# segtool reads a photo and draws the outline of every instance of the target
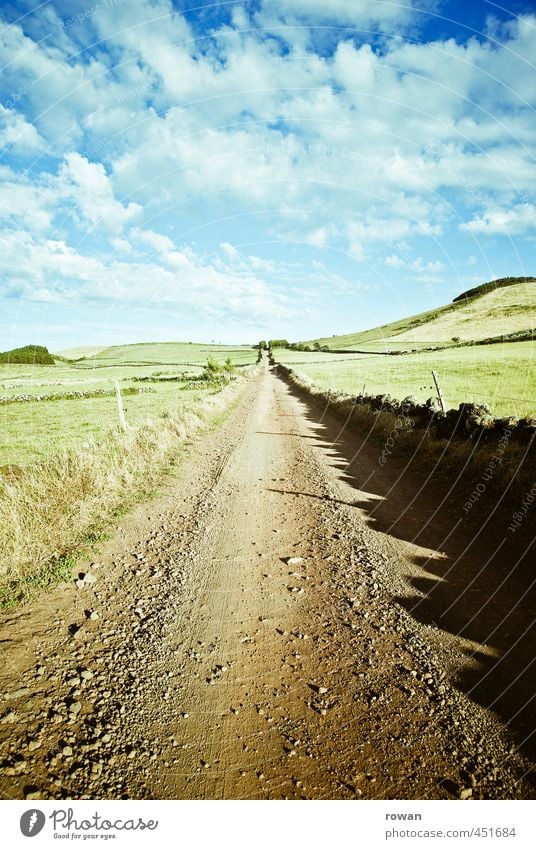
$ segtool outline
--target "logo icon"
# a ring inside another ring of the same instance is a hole
[[[27,837],[33,837],[40,833],[44,826],[46,821],[45,814],[41,811],[34,808],[23,813],[20,819],[20,828],[23,835]]]

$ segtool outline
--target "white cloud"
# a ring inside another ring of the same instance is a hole
[[[491,209],[461,225],[461,229],[474,234],[485,235],[492,235],[497,234],[511,236],[534,232],[536,225],[536,206],[529,203],[524,203],[512,207],[508,209],[500,208]]]
[[[157,203],[208,191],[225,192],[244,202],[271,203],[286,185],[289,200],[310,207],[310,197],[319,195],[318,181],[374,191],[380,182],[390,204],[389,192],[427,193],[449,185],[474,197],[474,187],[493,186],[493,191],[536,188],[536,173],[510,136],[510,152],[503,148],[513,125],[501,120],[497,91],[509,102],[511,94],[495,80],[504,67],[504,51],[490,49],[474,39],[462,45],[450,40],[418,44],[393,40],[380,54],[367,44],[357,47],[344,32],[333,57],[324,57],[292,38],[296,28],[288,29],[290,50],[283,52],[277,42],[255,32],[236,33],[228,26],[215,33],[210,47],[192,37],[189,25],[168,0],[132,4],[103,5],[83,24],[90,33],[92,28],[119,57],[111,76],[104,52],[86,62],[66,62],[69,43],[48,40],[38,47],[15,26],[6,28],[4,51],[18,73],[30,76],[38,123],[47,126],[53,140],[64,123],[69,125],[68,138],[87,132],[98,154],[109,157],[115,186],[124,193],[135,192],[138,203]],[[412,15],[409,3],[348,2],[344,0],[269,0],[264,11],[305,21],[332,20],[339,22],[396,21]],[[508,58],[520,72],[530,36],[529,18],[512,25],[502,38],[508,39]],[[502,150],[465,153],[464,146],[473,138],[502,145]],[[441,161],[423,155],[420,146],[438,141],[442,147]],[[474,101],[493,98],[494,113],[475,112]],[[348,208],[367,205],[366,196],[345,197]],[[516,115],[519,131],[530,138],[531,124]],[[268,126],[283,117],[293,134]],[[307,233],[321,232],[322,222],[308,221]],[[247,22],[245,9],[236,7],[235,21]],[[145,106],[148,96],[162,107],[160,112]],[[315,148],[316,141],[329,146],[329,155]],[[341,207],[341,194],[331,204]]]
[[[32,181],[23,175],[18,175],[9,168],[0,168],[0,221],[17,228],[23,226],[32,232],[44,232],[51,227],[54,211],[60,199],[53,186],[46,180],[40,184]]]
[[[117,201],[110,181],[102,164],[90,162],[83,156],[76,152],[71,152],[65,156],[65,162],[60,173],[68,193],[75,203],[76,209],[83,219],[95,227],[104,227],[109,234],[118,234],[122,232],[125,226],[129,222],[141,212],[141,205],[132,202],[124,205]]]
[[[441,231],[439,225],[434,225],[426,221],[407,217],[400,217],[399,210],[393,210],[389,215],[389,210],[381,216],[369,214],[361,220],[352,222],[347,226],[348,239],[350,250],[358,259],[364,259],[367,253],[367,248],[381,243],[392,244],[398,244],[412,235],[437,236]]]
[[[329,228],[325,227],[320,227],[308,234],[305,239],[307,243],[313,246],[321,248],[325,246],[328,242],[330,233]]]
[[[440,273],[446,269],[446,265],[438,260],[434,261],[424,262],[422,258],[419,257],[410,264],[411,269],[419,273],[426,273],[430,275],[435,275]]]
[[[296,20],[313,22],[331,21],[339,24],[382,27],[387,26],[391,28],[404,25],[413,19],[412,0],[403,3],[389,2],[383,2],[376,0],[320,0],[263,0],[261,13],[259,17],[262,22],[266,22],[279,18],[288,21]],[[421,3],[419,7],[423,8],[425,3]]]
[[[120,237],[110,239],[110,243],[116,253],[120,254],[129,255],[133,253],[132,246],[128,240]]]
[[[388,256],[384,259],[384,264],[390,267],[401,267],[405,264],[403,259],[393,253],[392,255]]]
[[[208,192],[215,205],[223,195],[259,204],[278,204],[284,187],[285,203],[310,210],[302,232],[303,239],[322,238],[326,232],[321,218],[315,221],[315,199],[321,198],[326,212],[333,218],[370,207],[370,194],[381,192],[385,216],[397,217],[400,204],[410,204],[444,188],[456,189],[471,204],[488,200],[488,194],[536,187],[536,177],[520,147],[508,140],[508,125],[499,123],[500,111],[494,116],[482,114],[474,125],[477,137],[491,132],[494,150],[465,150],[471,131],[467,117],[474,114],[472,91],[494,83],[492,76],[483,76],[476,61],[492,63],[493,55],[475,41],[461,46],[452,41],[415,45],[393,42],[384,54],[374,53],[368,44],[359,48],[342,41],[332,59],[322,58],[298,45],[283,56],[272,44],[259,42],[256,35],[245,35],[221,40],[226,66],[217,68],[212,62],[196,61],[194,77],[181,75],[182,96],[202,90],[205,97],[186,107],[172,107],[161,117],[154,114],[132,132],[132,146],[114,162],[114,179],[123,192],[134,192],[140,202],[178,200]],[[441,235],[440,221],[409,213],[421,223],[413,229],[415,235]],[[434,199],[435,214],[450,214],[443,195]],[[285,131],[267,124],[282,116],[288,126]],[[225,126],[207,126],[207,117],[225,121]],[[440,156],[425,153],[432,144],[440,144]],[[344,87],[343,92],[333,89],[333,82]],[[342,228],[331,228],[330,239]],[[191,92],[183,90],[190,78]]]
[[[174,244],[172,240],[165,236],[152,230],[145,230],[138,228],[130,232],[130,239],[134,239],[148,245],[158,254],[166,254],[174,249]]]
[[[0,103],[0,148],[10,148],[17,153],[28,154],[43,150],[45,146],[44,140],[39,135],[35,127],[27,121],[23,115],[13,109],[7,109]]]
[[[240,253],[234,246],[227,242],[222,242],[220,245],[221,250],[231,259],[235,259],[239,257]]]
[[[192,252],[188,255],[182,253],[182,266],[169,269],[156,262],[127,261],[116,259],[106,260],[80,253],[61,240],[36,240],[26,232],[11,230],[0,232],[0,247],[5,258],[3,271],[8,291],[20,292],[22,288],[25,299],[54,302],[80,300],[119,302],[125,304],[190,309],[193,315],[220,319],[229,315],[247,322],[288,317],[300,308],[298,302],[294,303],[283,293],[275,291],[263,280],[250,271],[237,271],[230,265],[217,268]],[[173,257],[174,251],[167,255]]]
[[[141,0],[137,3],[102,4],[81,27],[54,28],[54,10],[46,9],[49,37],[36,44],[18,25],[7,25],[0,34],[0,59],[5,65],[5,91],[15,91],[24,78],[27,92],[14,109],[0,108],[0,139],[18,154],[41,153],[35,172],[1,172],[0,217],[16,235],[19,272],[8,256],[11,279],[23,279],[37,269],[33,297],[54,298],[119,296],[179,303],[219,316],[225,307],[244,317],[248,306],[259,314],[293,309],[273,283],[293,271],[284,263],[239,252],[233,241],[242,222],[267,241],[300,242],[320,251],[332,247],[394,269],[412,265],[401,243],[429,257],[429,248],[412,245],[425,236],[432,243],[457,226],[471,235],[528,235],[534,228],[536,172],[532,167],[533,110],[523,107],[522,97],[535,104],[531,65],[535,19],[526,17],[501,28],[502,48],[474,39],[415,43],[400,39],[384,39],[380,50],[363,43],[352,29],[387,28],[391,33],[418,20],[412,5],[362,0],[265,0],[253,22],[280,26],[277,39],[251,26],[247,5],[235,5],[231,14],[241,33],[226,25],[212,31],[210,39],[199,39],[170,0]],[[93,230],[116,252],[115,259],[80,254],[70,246],[81,234]],[[161,233],[173,218],[177,233],[198,228],[208,261],[202,248],[180,245]],[[329,27],[330,48],[318,52],[306,26],[340,23],[341,30]],[[413,259],[413,273],[431,278],[443,273],[443,263]],[[223,224],[239,214],[239,225]],[[74,208],[78,229],[68,218]]]

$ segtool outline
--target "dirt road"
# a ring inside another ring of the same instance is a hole
[[[64,587],[4,618],[0,635],[5,654],[0,677],[1,790],[3,798],[525,798],[533,795],[529,760],[519,752],[498,718],[453,686],[456,678],[498,657],[494,648],[421,622],[406,600],[416,598],[407,577],[432,573],[410,562],[412,554],[434,564],[447,559],[440,551],[369,527],[363,503],[380,504],[381,496],[357,487],[345,451],[352,451],[363,476],[373,461],[357,435],[340,431],[341,424],[308,407],[269,369],[248,383],[238,404],[222,426],[192,443],[175,479],[157,497],[128,514],[89,570],[96,580],[84,588]],[[407,499],[407,483],[399,485],[400,499]]]

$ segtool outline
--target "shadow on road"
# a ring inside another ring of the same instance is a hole
[[[462,508],[476,481],[453,484],[446,471],[440,466],[430,475],[410,462],[406,464],[391,457],[383,468],[378,462],[383,446],[374,441],[373,433],[360,433],[350,427],[278,376],[299,402],[305,419],[313,432],[310,439],[314,449],[322,452],[341,479],[358,493],[357,499],[343,502],[359,510],[371,528],[404,542],[404,557],[400,559],[400,574],[408,588],[408,594],[396,599],[416,620],[477,644],[473,646],[459,640],[466,657],[453,682],[475,701],[495,712],[512,733],[520,749],[532,759],[536,758],[536,549],[533,520],[530,514],[516,534],[508,530],[516,503],[498,504],[498,500],[477,502],[468,514]],[[319,498],[310,493],[294,493]]]

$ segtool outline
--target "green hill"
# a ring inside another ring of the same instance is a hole
[[[70,361],[77,360],[83,357],[93,356],[102,350],[103,350],[108,346],[81,346],[79,347],[71,348],[60,351],[55,355],[57,356]]]
[[[318,339],[304,344],[326,346],[332,350],[393,351],[406,351],[432,347],[441,347],[478,342],[493,338],[499,341],[511,338],[532,338],[536,324],[536,279],[531,277],[505,278],[484,284],[461,294],[450,304],[365,331]]]
[[[236,364],[246,364],[254,362],[256,352],[249,345],[240,346],[175,342],[159,342],[157,343],[137,343],[111,346],[97,351],[93,356],[86,355],[80,364],[95,367],[103,367],[132,364],[140,366],[149,365],[203,365],[210,356],[222,361],[230,356]]]
[[[30,345],[4,352],[0,352],[0,363],[5,364],[21,364],[44,365],[55,365],[55,360],[46,347],[35,345]]]

